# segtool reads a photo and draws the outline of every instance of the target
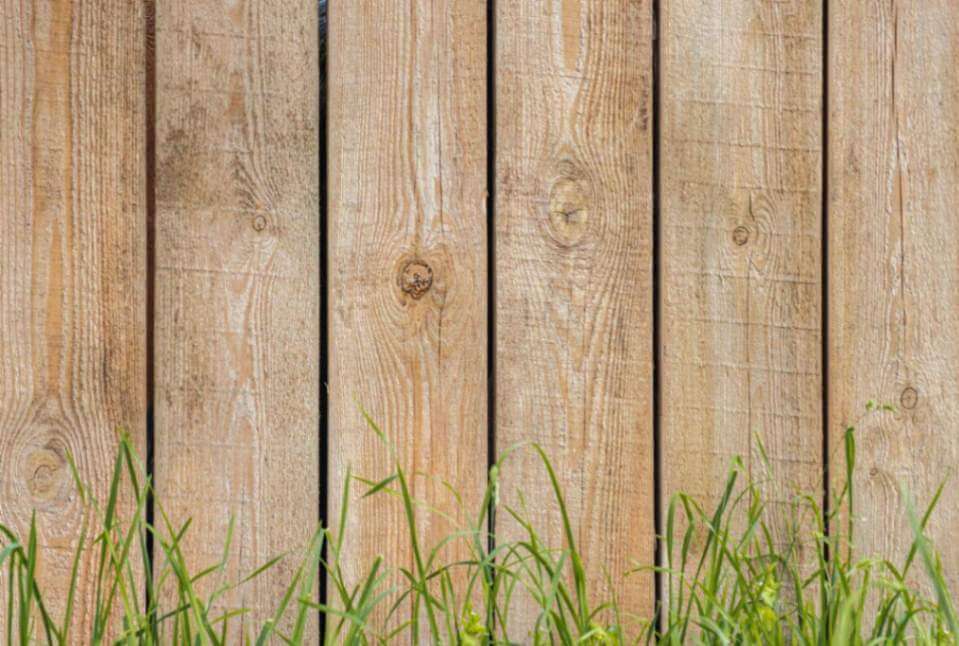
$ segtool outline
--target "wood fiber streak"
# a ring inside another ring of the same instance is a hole
[[[865,555],[879,554],[901,564],[913,539],[900,486],[913,494],[921,511],[944,479],[954,478],[959,458],[959,441],[952,429],[959,417],[959,221],[955,216],[959,193],[959,69],[959,5],[948,0],[885,1],[876,3],[833,3],[830,11],[829,110],[829,416],[832,487],[841,487],[845,471],[841,448],[844,426],[856,423],[858,473],[855,481],[857,528],[855,547]],[[927,531],[939,548],[950,588],[957,589],[959,565],[959,492],[952,482],[947,486]],[[894,404],[898,411],[859,419],[869,398]]]
[[[173,0],[156,3],[156,101],[155,464],[159,500],[177,525],[193,518],[184,546],[189,566],[196,572],[219,559],[232,514],[236,524],[226,578],[234,581],[274,556],[292,549],[293,555],[222,600],[225,606],[251,608],[243,629],[257,627],[275,607],[317,522],[319,350],[318,77],[316,6],[312,0],[266,1]]]
[[[680,0],[663,4],[661,183],[662,442],[663,506],[679,490],[714,505],[734,456],[741,456],[750,474],[765,486],[774,536],[783,548],[790,539],[790,503],[797,491],[814,492],[822,488],[821,179],[822,3],[817,0],[760,1]],[[756,443],[761,441],[769,458],[768,471]]]
[[[413,495],[457,517],[459,522],[474,521],[486,482],[487,428],[486,283],[486,6],[478,0],[384,0],[377,2],[343,2],[330,6],[329,182],[330,518],[338,520],[343,482],[349,468],[354,475],[378,480],[394,470],[388,449],[362,419],[362,406],[396,447],[398,458],[408,473],[418,472],[411,484]],[[381,493],[363,501],[354,500],[346,526],[345,576],[356,584],[379,554],[390,568],[413,566],[403,509],[399,501]],[[420,512],[416,518],[426,553],[455,527],[434,514]],[[465,509],[459,511],[443,480],[461,493]],[[443,554],[444,561],[465,555],[458,544]],[[378,626],[385,612],[378,613],[373,622]]]
[[[610,595],[603,568],[607,568],[624,611],[650,614],[653,600],[652,576],[620,577],[637,561],[649,564],[653,559],[652,301],[651,3],[632,0],[502,0],[496,4],[496,406],[496,444],[500,453],[519,442],[537,442],[545,449],[559,475],[591,583],[598,598]],[[508,459],[502,474],[503,503],[519,505],[518,491],[526,498],[529,518],[547,543],[560,548],[564,542],[559,511],[540,460],[526,447]],[[512,615],[520,629],[510,637],[525,642],[536,608],[519,592]],[[517,539],[520,529],[503,511],[498,517],[498,531]]]
[[[35,509],[42,557],[38,574],[50,612],[59,619],[63,613],[75,547],[85,515],[68,464],[69,453],[95,496],[105,500],[113,465],[118,427],[126,429],[142,450],[145,431],[145,226],[143,20],[141,4],[124,1],[39,0],[35,2],[0,1],[0,340],[0,522],[26,535]],[[95,550],[89,549],[81,560],[71,639],[89,637],[94,614]],[[5,634],[7,617],[0,611],[0,634]]]

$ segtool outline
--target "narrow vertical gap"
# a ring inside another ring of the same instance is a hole
[[[327,136],[328,20],[328,0],[318,0],[317,6],[318,82],[318,170],[319,192],[319,334],[319,403],[318,434],[319,450],[318,489],[318,521],[322,527],[328,526],[329,446],[329,409],[328,386],[329,373],[328,318],[328,274],[327,270],[328,226]],[[322,605],[327,605],[327,579],[325,569],[321,566],[318,574],[319,588],[319,598]],[[319,622],[320,643],[326,643],[325,613],[319,613]],[[322,550],[322,560],[326,563],[327,547],[325,541]]]
[[[822,504],[825,534],[827,538],[830,532],[829,521],[830,504],[829,497],[830,486],[829,399],[829,319],[828,314],[829,296],[828,273],[829,263],[828,244],[828,115],[829,51],[828,47],[829,15],[829,0],[822,0],[822,58],[821,171],[821,228],[820,233],[821,255],[821,375],[822,393],[821,397],[822,437],[822,449],[823,481]],[[829,557],[827,540],[825,544],[827,560]]]
[[[146,398],[145,443],[145,465],[147,473],[147,497],[145,507],[146,524],[152,527],[154,522],[154,498],[153,494],[155,467],[154,462],[155,433],[154,416],[154,372],[155,368],[154,349],[156,242],[156,199],[155,186],[156,164],[156,6],[153,0],[144,3],[144,62],[145,84],[144,88],[145,140],[145,212],[146,216],[145,237],[145,394]],[[154,540],[152,532],[147,530],[145,538],[147,565],[144,574],[144,597],[145,609],[149,613],[152,602],[152,583],[154,556]]]
[[[492,480],[492,470],[497,460],[496,427],[496,368],[497,364],[496,343],[496,126],[496,0],[487,0],[486,85],[487,104],[486,109],[487,120],[486,124],[487,166],[486,170],[487,192],[487,366],[487,487],[497,486]],[[496,496],[490,496],[487,513],[487,550],[491,555],[496,547]],[[495,614],[491,608],[487,608],[486,622],[490,635],[495,635]]]
[[[653,470],[654,523],[655,535],[654,556],[657,567],[654,571],[656,630],[661,634],[663,627],[663,614],[664,608],[662,567],[666,566],[663,551],[662,482],[661,387],[661,328],[662,322],[660,302],[661,290],[661,238],[660,151],[661,67],[660,0],[652,0],[652,143],[652,286],[653,328],[652,338],[653,380]]]
[[[496,171],[495,146],[496,142],[495,47],[495,23],[496,17],[495,0],[487,0],[487,89],[487,116],[486,133],[487,155],[487,339],[487,364],[488,368],[487,389],[487,473],[489,474],[497,459],[496,438],[496,275],[495,251],[496,231],[495,227]],[[488,514],[488,548],[491,552],[495,547],[495,505],[491,498]]]

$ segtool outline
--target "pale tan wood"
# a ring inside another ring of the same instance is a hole
[[[146,416],[145,369],[145,181],[144,24],[141,4],[124,0],[23,2],[0,1],[0,521],[27,535],[32,510],[36,510],[41,556],[39,578],[52,614],[62,618],[73,554],[85,515],[66,458],[70,453],[96,496],[105,501],[115,453],[117,428],[125,428],[142,450]],[[96,550],[89,549],[82,558],[71,641],[85,641],[90,634],[94,611]],[[0,634],[6,631],[5,611],[0,613]]]
[[[275,607],[318,520],[318,354],[319,342],[318,75],[315,1],[252,0],[225,5],[213,0],[176,0],[156,3],[156,78],[155,463],[159,500],[177,524],[193,518],[185,545],[189,566],[196,572],[219,559],[231,514],[236,524],[227,578],[235,581],[276,555],[292,549],[295,554],[222,601],[225,606],[251,608],[243,628],[254,630]]]
[[[790,503],[797,491],[816,492],[822,489],[821,188],[822,3],[817,0],[782,1],[677,0],[662,4],[661,224],[662,402],[661,430],[664,507],[675,492],[686,491],[711,506],[719,497],[734,456],[741,456],[750,476],[766,482],[773,531],[783,547],[790,540]],[[761,440],[769,457],[771,475],[764,464],[756,443]]]
[[[652,576],[621,577],[635,562],[653,562],[652,295],[651,2],[630,0],[502,0],[496,4],[496,205],[496,442],[499,453],[518,442],[537,442],[547,451],[561,481],[597,601],[608,598],[607,570],[624,611],[650,615],[653,596]],[[530,450],[515,454],[502,473],[503,502],[515,506],[522,491],[531,520],[546,541],[559,548],[564,544],[560,515],[543,466]],[[517,592],[515,641],[526,642],[535,609]],[[504,511],[498,517],[498,531],[516,539],[519,530]]]
[[[959,225],[955,212],[959,197],[959,69],[959,4],[946,0],[873,3],[832,3],[829,18],[829,320],[829,427],[832,485],[839,488],[844,480],[843,428],[859,419],[869,398],[896,405],[898,411],[864,418],[857,427],[856,527],[855,546],[864,555],[877,554],[901,564],[913,539],[899,487],[905,486],[923,510],[941,481],[954,477],[959,459],[959,441],[953,431],[959,412]],[[959,492],[953,483],[948,485],[928,528],[942,555],[944,570],[953,591],[957,590],[959,561]]]
[[[378,2],[339,2],[330,7],[329,56],[329,175],[330,519],[338,519],[342,486],[348,467],[356,475],[376,480],[393,471],[388,450],[364,423],[359,406],[365,408],[397,448],[399,460],[409,472],[423,472],[437,479],[415,477],[413,495],[463,520],[474,520],[486,481],[487,432],[486,281],[486,2],[475,0],[385,0]],[[413,566],[401,504],[383,494],[354,504],[346,528],[345,575],[350,582],[357,583],[379,553],[390,568]],[[418,525],[425,545],[430,546],[455,529],[436,515],[421,512]],[[466,516],[458,513],[442,479],[462,494]],[[463,552],[447,551],[445,561]]]

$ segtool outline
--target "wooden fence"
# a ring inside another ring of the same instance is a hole
[[[753,440],[762,439],[777,475],[773,497],[784,502],[797,485],[813,492],[841,476],[840,434],[870,399],[894,402],[898,409],[863,421],[859,433],[861,549],[900,553],[910,540],[898,486],[927,497],[959,460],[959,217],[959,31],[959,5],[951,0],[488,0],[334,0],[325,45],[315,0],[0,0],[0,521],[23,529],[36,508],[43,546],[51,552],[41,574],[48,587],[64,584],[82,515],[65,456],[72,453],[83,475],[102,486],[112,466],[116,427],[127,428],[151,461],[159,493],[173,518],[194,518],[187,550],[195,565],[214,558],[235,512],[234,573],[305,542],[320,514],[335,519],[345,470],[373,477],[389,469],[388,456],[362,420],[359,401],[395,443],[405,465],[445,477],[475,507],[485,487],[489,460],[518,441],[540,442],[556,463],[594,577],[654,559],[657,510],[675,490],[714,496],[734,454],[758,469]],[[350,568],[383,553],[394,566],[410,561],[399,508],[370,499],[348,520]],[[552,540],[562,540],[544,475],[533,457],[519,453],[503,474],[503,495],[524,489],[534,519]],[[931,526],[954,586],[959,565],[959,490],[949,487]],[[265,612],[290,568],[281,566],[229,601]],[[651,577],[632,577],[618,591],[628,609],[649,613],[656,593]],[[414,494],[447,505],[445,487],[421,477]],[[422,531],[434,539],[450,528],[424,516]],[[91,596],[93,576],[83,576],[82,600]]]

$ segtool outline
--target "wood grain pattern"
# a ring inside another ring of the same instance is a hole
[[[869,398],[896,405],[898,412],[864,418],[856,430],[858,473],[856,481],[857,548],[865,555],[880,554],[900,564],[913,540],[899,486],[906,486],[923,509],[942,480],[954,477],[959,459],[959,440],[952,430],[959,416],[959,222],[956,218],[959,184],[959,72],[954,65],[959,56],[959,5],[950,1],[889,1],[878,3],[832,3],[830,15],[829,106],[829,416],[833,485],[841,487],[843,475],[842,435],[844,426],[856,422]],[[959,525],[959,490],[949,485],[928,528],[942,555],[944,570],[954,591],[959,583],[959,546],[954,539]]]
[[[145,373],[145,211],[143,59],[144,26],[141,5],[123,0],[47,0],[35,2],[0,1],[0,338],[0,522],[27,534],[32,510],[36,510],[42,558],[39,577],[52,613],[62,616],[73,553],[84,516],[66,458],[70,453],[96,496],[105,499],[115,453],[117,427],[124,427],[142,449],[146,416]],[[89,635],[94,612],[95,550],[88,550],[81,564],[72,638]],[[0,611],[0,633],[5,634],[7,617]]]
[[[454,514],[454,500],[439,479],[445,479],[460,492],[471,519],[486,487],[487,428],[486,287],[486,3],[475,0],[384,0],[377,2],[345,2],[331,5],[329,43],[329,175],[330,519],[337,519],[343,482],[348,468],[366,478],[380,478],[393,471],[388,451],[364,422],[358,406],[362,405],[396,446],[399,459],[406,469],[437,477],[413,479],[413,495]],[[355,504],[346,527],[346,578],[356,583],[379,553],[392,568],[412,566],[402,506],[381,495]],[[426,546],[452,531],[450,525],[434,515],[422,513],[417,521]]]
[[[496,4],[496,415],[497,447],[501,452],[517,442],[535,441],[544,447],[559,474],[597,599],[609,594],[602,567],[611,574],[624,610],[649,614],[653,597],[652,577],[618,578],[636,561],[651,563],[654,547],[652,450],[651,109],[651,3],[633,0],[504,0]],[[529,503],[529,518],[551,545],[563,546],[560,516],[542,464],[531,451],[516,453],[501,475],[504,501],[516,506],[518,489]],[[514,614],[521,628],[511,638],[527,641],[532,609],[520,600]],[[518,530],[503,512],[497,529],[515,538]]]
[[[777,540],[786,542],[788,504],[796,490],[816,491],[822,488],[821,189],[822,2],[810,0],[766,1],[680,0],[663,4],[662,23],[661,255],[663,504],[679,489],[705,500],[716,500],[734,456],[741,456],[749,472],[760,481],[767,475],[755,442],[761,440],[769,457],[772,475],[767,490]]]
[[[304,548],[317,522],[318,478],[319,219],[318,198],[318,87],[316,6],[313,0],[221,2],[210,0],[157,2],[155,357],[156,480],[160,499],[177,523],[193,518],[186,545],[189,566],[198,571],[219,559],[231,514],[237,523],[227,575],[232,581],[282,552]],[[251,608],[247,626],[258,625],[275,607],[299,557],[289,558],[223,600],[227,606]]]

